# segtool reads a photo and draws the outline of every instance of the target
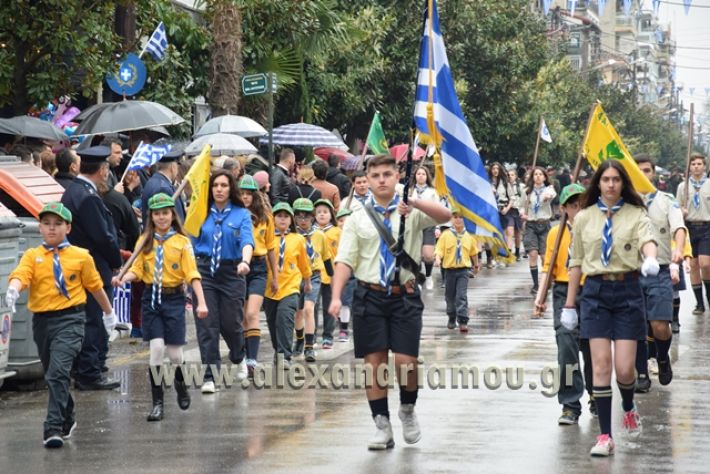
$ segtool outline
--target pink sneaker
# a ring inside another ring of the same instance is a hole
[[[635,406],[630,410],[625,413],[623,419],[622,426],[625,430],[628,435],[633,436],[638,436],[641,432],[641,423],[640,416]]]
[[[606,457],[610,456],[614,454],[614,442],[610,435],[606,434],[602,434],[597,437],[597,442],[595,446],[590,450],[590,455],[598,457]]]

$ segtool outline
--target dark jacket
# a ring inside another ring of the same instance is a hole
[[[279,202],[289,202],[289,196],[292,186],[291,180],[284,168],[276,164],[272,169],[270,176],[270,181],[271,187],[270,191],[271,203],[274,205]]]
[[[166,176],[159,172],[155,172],[146,183],[142,190],[141,199],[141,215],[144,220],[148,217],[148,200],[157,193],[164,193],[172,197],[175,192],[175,189],[170,181]],[[182,223],[185,219],[185,207],[181,198],[177,198],[175,204],[176,204],[175,209]]]
[[[54,176],[55,181],[59,184],[65,189],[66,189],[71,185],[75,178],[74,174],[67,172],[57,172]]]
[[[292,205],[295,200],[301,198],[307,198],[314,202],[322,197],[321,192],[317,190],[312,186],[307,184],[300,183],[293,186],[289,192],[288,199],[288,203]]]
[[[113,189],[109,189],[107,193],[103,196],[104,203],[111,214],[117,233],[120,249],[133,250],[140,233],[140,227],[136,216],[132,208],[131,204],[126,197]]]
[[[330,167],[326,177],[326,181],[337,186],[341,200],[346,198],[349,194],[351,186],[350,180],[337,168]]]

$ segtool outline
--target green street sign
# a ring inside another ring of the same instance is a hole
[[[263,73],[259,73],[257,74],[245,75],[242,79],[242,91],[245,96],[261,94],[267,92],[267,75]]]

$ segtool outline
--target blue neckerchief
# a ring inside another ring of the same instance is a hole
[[[462,261],[462,242],[461,240],[463,236],[463,234],[458,234],[453,227],[451,229],[450,227],[450,232],[454,235],[456,239],[455,262],[456,264],[460,264]],[[464,232],[465,234],[465,229]]]
[[[53,272],[55,281],[55,285],[61,294],[68,299],[70,298],[64,278],[59,256],[59,251],[70,246],[70,242],[66,239],[55,247],[50,246],[44,242],[42,244],[45,249],[53,252]]]
[[[211,275],[214,276],[220,265],[221,260],[222,238],[222,223],[232,210],[231,205],[227,205],[221,212],[213,205],[210,210],[210,213],[214,216],[215,226],[213,237],[213,245],[211,258],[210,271]]]
[[[545,188],[544,186],[539,188],[537,187],[534,188],[533,191],[534,192],[536,197],[535,201],[533,205],[533,211],[536,216],[539,212],[541,207],[541,195]]]
[[[395,258],[385,240],[380,236],[380,285],[389,289],[390,280],[395,270]],[[392,226],[390,218],[391,213],[396,211],[400,200],[399,196],[395,194],[395,196],[390,203],[385,207],[381,207],[371,196],[370,201],[374,209],[384,217],[383,222],[387,229],[392,233]]]
[[[690,182],[694,189],[693,204],[695,209],[699,209],[700,205],[700,190],[707,178],[705,177],[698,181],[694,180],[691,176]]]
[[[647,208],[650,208],[654,200],[657,195],[657,191],[652,193],[645,196],[646,200],[645,205],[646,203]]]
[[[156,250],[155,264],[154,271],[152,288],[151,303],[152,308],[155,309],[161,304],[162,300],[161,293],[162,295],[162,284],[164,260],[164,248],[163,243],[177,233],[174,229],[170,228],[170,230],[163,235],[156,232],[154,234],[154,238],[158,241],[158,246]]]
[[[599,209],[606,214],[606,221],[603,230],[602,237],[601,260],[602,264],[606,267],[609,263],[613,244],[612,229],[612,216],[623,206],[624,202],[623,197],[613,206],[609,210],[600,197],[597,202]]]
[[[305,237],[306,241],[306,246],[307,254],[312,264],[315,258],[315,253],[312,242],[311,237],[317,228],[313,225],[309,231],[303,231],[300,227],[296,227],[299,234]]]
[[[275,231],[277,236],[280,236],[279,249],[278,268],[280,272],[283,268],[285,255],[285,247],[286,245],[285,236],[289,234],[290,229],[286,229],[284,233],[282,233],[278,230]]]

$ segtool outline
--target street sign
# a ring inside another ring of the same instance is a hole
[[[242,81],[242,91],[245,96],[261,94],[267,92],[267,75],[263,73],[255,74],[247,75],[243,76]]]

